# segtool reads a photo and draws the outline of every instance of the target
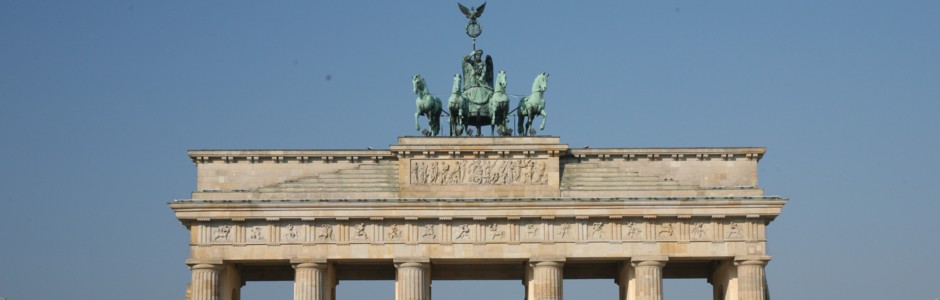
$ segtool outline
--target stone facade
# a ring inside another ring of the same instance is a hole
[[[463,279],[518,279],[526,285],[526,299],[561,299],[562,278],[613,278],[621,287],[621,299],[662,299],[662,278],[707,278],[714,287],[714,299],[767,299],[763,268],[768,261],[765,230],[787,201],[783,198],[766,196],[757,185],[757,163],[766,150],[759,148],[574,149],[562,144],[557,137],[466,138],[403,137],[387,150],[195,150],[189,152],[198,169],[197,190],[190,199],[173,201],[170,206],[191,234],[191,299],[238,299],[238,288],[247,280],[295,280],[295,299],[334,299],[337,281],[360,279],[396,279],[395,299],[429,300],[432,280]]]

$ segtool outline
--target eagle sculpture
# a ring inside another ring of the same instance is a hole
[[[471,20],[471,23],[476,23],[476,19],[480,17],[482,14],[484,10],[486,3],[484,2],[483,4],[476,8],[472,7],[468,9],[468,8],[459,3],[458,4],[459,8],[461,11],[467,18]]]

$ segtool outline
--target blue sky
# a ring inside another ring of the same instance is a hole
[[[451,1],[0,1],[0,198],[0,296],[9,299],[181,299],[190,275],[185,265],[187,234],[165,203],[187,197],[195,185],[195,169],[185,153],[189,149],[295,149],[388,147],[400,135],[414,135],[411,75],[421,73],[434,93],[447,95],[461,58],[472,46],[463,32],[465,20]],[[477,45],[495,58],[496,69],[507,70],[509,94],[526,94],[536,73],[551,72],[546,98],[549,117],[544,134],[556,135],[573,147],[683,147],[764,146],[769,151],[760,164],[760,184],[768,194],[791,198],[782,215],[769,227],[770,251],[774,258],[767,270],[774,299],[940,299],[940,238],[940,200],[934,188],[940,181],[937,131],[940,127],[940,2],[932,1],[537,1],[490,1],[481,20],[483,31]],[[514,282],[435,282],[434,299],[521,298],[521,284]],[[566,299],[617,299],[613,281],[566,281]],[[339,299],[391,297],[391,282],[343,282]],[[708,287],[704,281],[666,280],[666,299],[707,299]],[[289,284],[248,284],[244,299],[291,299]]]

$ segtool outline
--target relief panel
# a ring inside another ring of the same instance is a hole
[[[305,231],[306,225],[296,222],[286,222],[281,224],[280,225],[280,242],[288,244],[299,243],[305,242]]]
[[[368,243],[374,240],[373,232],[374,234],[374,225],[364,221],[354,221],[350,220],[349,225],[349,230],[348,232],[349,236],[348,241],[351,243]]]
[[[527,242],[539,242],[544,241],[544,228],[542,220],[536,219],[531,219],[529,220],[524,220],[520,229],[520,237],[522,241]]]
[[[390,243],[401,243],[405,242],[409,240],[408,229],[408,224],[397,221],[387,221],[383,229],[383,237],[385,242]]]
[[[678,231],[678,227],[675,222],[669,221],[660,221],[656,228],[656,240],[677,240],[679,235]]]
[[[569,242],[576,241],[578,237],[577,232],[578,228],[577,224],[572,221],[574,220],[560,219],[554,224],[553,233],[554,233],[553,240],[557,242]]]
[[[315,223],[314,232],[315,236],[314,237],[316,243],[333,243],[337,242],[338,229],[335,222],[331,221],[319,221]]]
[[[412,160],[409,172],[409,182],[413,185],[544,185],[548,184],[547,161],[538,159],[505,159],[503,160]]]
[[[258,222],[254,222],[246,224],[245,237],[245,244],[253,244],[268,243],[270,236],[269,227],[267,224]]]
[[[437,222],[428,221],[421,224],[418,229],[418,240],[423,243],[439,243],[441,240],[441,225],[437,224]]]
[[[216,223],[211,226],[210,229],[209,241],[206,242],[213,244],[225,244],[234,243],[235,241],[236,230],[235,226],[229,223]]]
[[[711,227],[711,222],[707,220],[694,220],[690,223],[689,236],[690,241],[707,241],[712,239],[711,235],[710,233],[714,231]]]
[[[485,238],[487,242],[494,243],[509,242],[509,231],[510,227],[508,223],[496,221],[492,221],[487,223],[485,227]]]
[[[594,241],[606,241],[610,240],[610,227],[607,221],[593,220],[587,220],[587,240]]]
[[[724,230],[725,236],[724,235],[725,240],[745,240],[747,237],[745,230],[745,224],[741,222],[729,220],[725,226]]]
[[[452,226],[452,237],[451,241],[454,243],[472,243],[477,240],[475,232],[475,225],[470,221],[462,221],[454,220]]]
[[[642,220],[636,219],[625,219],[623,225],[622,233],[623,235],[623,240],[630,241],[640,241],[644,240],[645,232],[644,233],[645,224]]]

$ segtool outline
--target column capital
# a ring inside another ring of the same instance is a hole
[[[630,262],[631,266],[635,267],[640,266],[650,266],[663,267],[670,258],[667,256],[637,256],[631,258]]]
[[[427,257],[396,257],[393,259],[393,263],[430,263],[430,259]]]
[[[735,257],[734,261],[736,266],[743,265],[757,265],[764,266],[768,264],[771,259],[771,256],[761,255],[755,255],[751,256],[739,256]]]
[[[187,259],[184,264],[188,265],[191,269],[208,269],[212,268],[217,270],[222,268],[223,262],[221,259]]]
[[[396,268],[430,268],[430,259],[426,257],[403,257],[401,258],[394,258],[393,263]]]
[[[324,265],[328,263],[327,259],[323,258],[293,258],[289,260],[292,265],[309,264],[322,264]]]
[[[549,257],[548,256],[544,257],[533,257],[529,258],[529,262],[533,264],[546,262],[547,263],[557,263],[562,264],[566,262],[566,258],[561,256],[553,256]]]

